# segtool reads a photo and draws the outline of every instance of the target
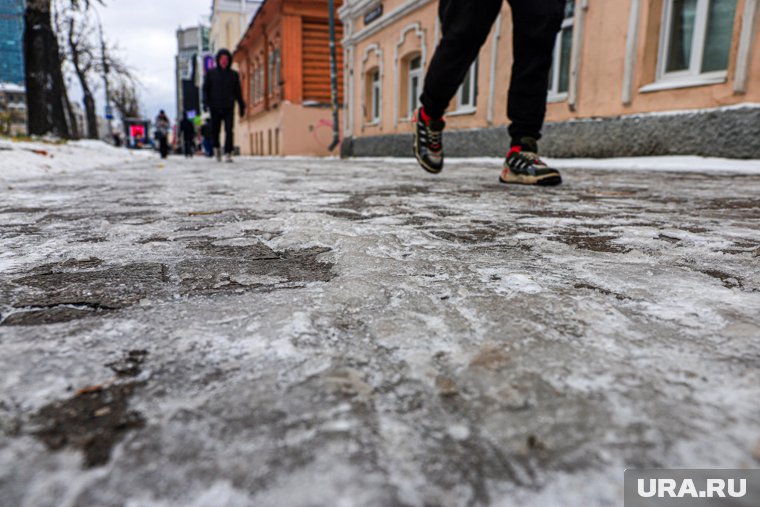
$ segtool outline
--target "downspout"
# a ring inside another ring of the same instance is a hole
[[[640,0],[632,0],[629,21],[624,68],[624,79],[622,99],[623,104],[627,106],[632,103],[633,90],[634,72],[638,42],[638,30],[640,18]]]
[[[734,94],[742,94],[746,93],[748,77],[748,70],[750,63],[752,45],[756,29],[757,7],[757,0],[745,0],[744,10],[737,57],[737,63],[734,78]]]
[[[568,106],[571,111],[576,111],[578,94],[578,86],[581,61],[581,45],[584,39],[585,14],[589,7],[588,0],[580,0],[580,10],[576,13],[572,47],[571,66],[571,78],[568,93]]]
[[[493,126],[494,110],[495,84],[495,76],[497,64],[498,50],[498,46],[501,36],[501,24],[502,17],[500,12],[497,17],[494,35],[490,67],[489,92],[488,100],[487,121],[488,126]]]
[[[333,140],[328,149],[331,153],[340,143],[339,109],[338,98],[337,63],[335,23],[334,0],[328,0],[329,45],[330,51],[330,69],[331,91],[331,102],[333,117]]]

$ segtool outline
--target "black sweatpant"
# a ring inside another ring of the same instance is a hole
[[[219,109],[212,109],[211,114],[212,134],[213,148],[220,148],[220,140],[221,124],[224,120],[225,128],[225,138],[224,153],[227,154],[232,153],[234,144],[233,139],[234,113],[234,107]]]
[[[554,45],[563,20],[565,0],[507,0],[511,6],[513,23],[513,62],[509,92],[507,115],[511,122],[509,132],[515,145],[522,137],[532,137],[539,140],[546,113],[546,105]],[[487,38],[500,11],[503,0],[440,0],[439,11],[442,27],[442,37],[427,70],[421,102],[427,114],[434,118],[442,117]]]
[[[192,158],[195,150],[195,145],[194,138],[190,137],[183,137],[183,143],[184,155],[188,158]]]

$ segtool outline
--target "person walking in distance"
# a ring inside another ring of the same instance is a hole
[[[184,112],[183,117],[180,123],[179,128],[183,141],[183,147],[185,158],[192,158],[195,150],[195,141],[196,133],[195,126],[191,120],[188,117],[186,112]]]
[[[203,99],[204,109],[210,111],[211,116],[212,138],[213,146],[217,160],[222,161],[222,155],[220,141],[221,122],[224,122],[225,132],[224,152],[227,162],[232,162],[232,155],[234,143],[233,123],[234,119],[234,106],[237,101],[240,116],[244,117],[246,106],[242,94],[239,74],[231,68],[232,60],[232,54],[226,49],[221,49],[218,53],[216,59],[216,67],[208,71],[203,84]]]
[[[166,159],[168,155],[168,134],[171,127],[171,123],[163,110],[161,110],[155,121],[155,136],[159,143],[159,151],[162,159]]]
[[[560,172],[547,166],[538,156],[538,145],[546,113],[546,106],[555,40],[561,26],[566,0],[507,0],[511,7],[513,30],[513,61],[508,100],[509,133],[511,140],[499,181],[507,184],[556,185],[562,182]],[[440,0],[439,7],[442,35],[428,68],[420,101],[422,105],[414,114],[414,151],[419,164],[428,172],[438,174],[444,166],[443,131],[445,127],[444,114],[487,38],[493,24],[501,9],[503,0]]]

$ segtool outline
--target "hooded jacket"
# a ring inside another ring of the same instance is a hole
[[[203,86],[203,102],[204,106],[214,110],[230,109],[234,107],[234,102],[238,103],[241,115],[244,114],[246,106],[242,96],[239,73],[231,69],[232,61],[232,54],[226,49],[221,49],[216,56],[216,67],[208,71],[205,78]],[[227,55],[230,63],[226,69],[222,69],[219,62],[222,55]]]

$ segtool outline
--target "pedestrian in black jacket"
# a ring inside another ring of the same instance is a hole
[[[196,134],[195,127],[192,121],[187,117],[187,113],[185,112],[181,121],[179,127],[183,140],[183,144],[184,154],[186,158],[192,158],[195,147],[195,138]]]
[[[222,120],[225,125],[225,139],[224,152],[228,162],[232,162],[233,142],[234,103],[238,103],[240,116],[244,117],[246,106],[242,94],[239,74],[231,69],[232,55],[227,49],[221,49],[218,53],[216,59],[216,68],[209,70],[205,78],[203,86],[203,102],[205,110],[210,110],[211,116],[213,146],[218,161],[222,161],[222,155],[220,147],[220,132]]]

